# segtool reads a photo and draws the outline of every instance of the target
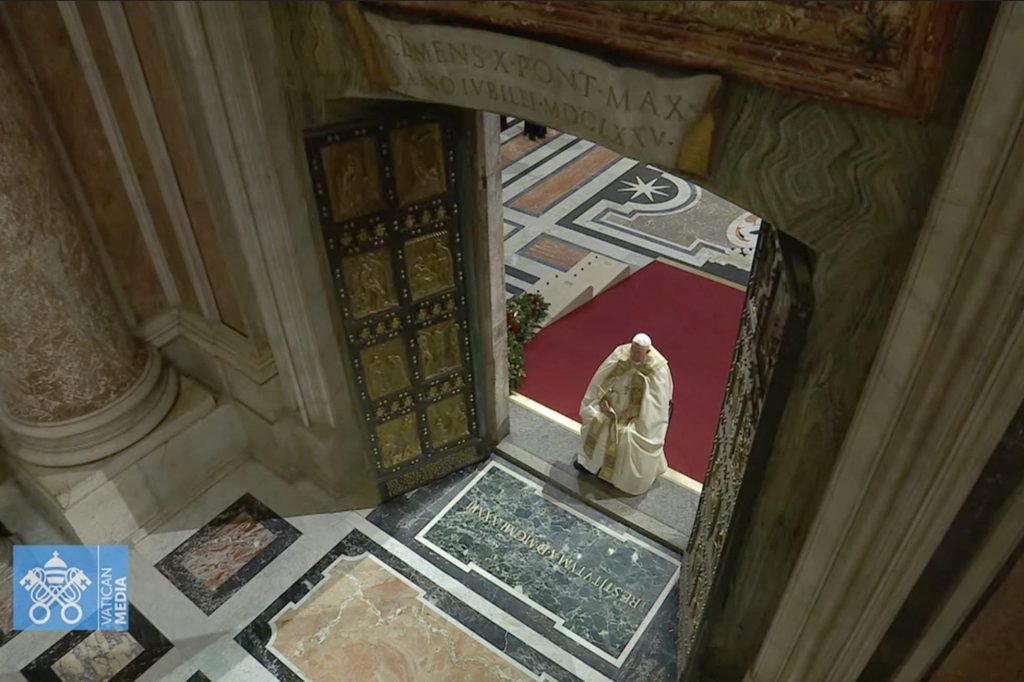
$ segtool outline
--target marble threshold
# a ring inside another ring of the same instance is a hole
[[[531,473],[546,480],[559,489],[647,537],[679,552],[685,552],[702,487],[700,483],[674,470],[666,472],[647,495],[630,497],[619,494],[606,484],[590,476],[579,474],[571,465],[580,428],[578,423],[520,394],[512,394],[511,398],[513,414],[530,415],[532,424],[527,425],[518,419],[512,418],[512,431],[496,448],[501,455]],[[543,430],[543,438],[526,438],[526,431],[536,433]]]

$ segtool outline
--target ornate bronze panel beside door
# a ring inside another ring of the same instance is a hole
[[[381,495],[387,499],[482,459],[474,390],[455,159],[455,129],[451,118],[441,109],[420,116],[318,129],[306,135],[307,157],[329,262],[334,280]]]
[[[687,562],[683,592],[683,633],[687,657],[685,680],[698,680],[705,624],[714,617],[728,593],[727,580],[735,548],[750,524],[753,504],[773,447],[774,438],[793,379],[811,315],[812,302],[809,266],[804,246],[766,224],[761,229],[757,251],[741,319],[741,323],[711,457],[687,551]]]

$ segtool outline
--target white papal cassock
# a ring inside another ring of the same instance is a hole
[[[673,392],[673,382],[666,358],[652,346],[642,363],[634,363],[630,358],[630,344],[624,344],[613,351],[597,370],[590,382],[580,407],[582,448],[577,460],[585,468],[624,492],[636,495],[648,490],[656,478],[667,470],[664,446],[669,417],[669,405]],[[615,414],[603,414],[600,409],[601,398],[608,398]]]

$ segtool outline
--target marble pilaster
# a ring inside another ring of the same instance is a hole
[[[84,220],[45,128],[45,120],[8,46],[0,44],[0,424],[8,437],[10,451],[31,463],[48,466],[70,466],[98,460],[121,450],[142,438],[166,416],[177,394],[177,376],[165,366],[157,352],[134,338],[120,314],[84,225]]]

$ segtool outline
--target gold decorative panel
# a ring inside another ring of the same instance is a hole
[[[466,413],[463,395],[457,395],[427,406],[428,429],[431,447],[439,447],[458,440],[468,435],[468,419]]]
[[[335,143],[323,148],[321,154],[330,202],[330,212],[333,221],[342,222],[363,215],[382,210],[385,205],[380,179],[380,171],[377,160],[375,138],[368,136]]]
[[[382,248],[342,259],[342,269],[353,317],[360,318],[397,306],[399,302],[397,296],[389,254]]]
[[[407,353],[403,339],[398,338],[361,350],[361,359],[369,396],[375,400],[382,397],[410,387]]]
[[[420,366],[425,378],[430,378],[461,367],[460,355],[459,328],[453,319],[423,329],[417,332],[417,342],[419,349]]]
[[[405,415],[382,424],[376,428],[380,449],[381,463],[384,468],[392,468],[416,458],[421,455],[422,451],[417,426],[417,416],[415,412],[411,412]]]
[[[327,258],[341,308],[345,350],[352,360],[353,394],[368,428],[368,449],[381,497],[387,498],[429,482],[484,457],[478,425],[472,355],[473,347],[464,260],[456,159],[458,113],[421,106],[416,118],[384,117],[371,123],[330,126],[306,133],[306,153]]]
[[[405,246],[405,266],[413,299],[417,300],[454,287],[454,275],[452,265],[452,255],[446,234],[440,233],[409,240]]]
[[[395,179],[399,202],[403,206],[444,193],[446,188],[444,156],[442,147],[440,126],[436,123],[430,122],[397,129],[391,132],[391,141],[393,157],[398,161],[395,166]]]

